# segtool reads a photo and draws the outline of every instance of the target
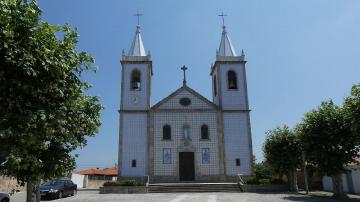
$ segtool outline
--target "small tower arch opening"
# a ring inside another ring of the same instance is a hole
[[[228,89],[236,89],[234,90],[238,89],[237,82],[237,76],[235,71],[231,70],[230,69],[227,73]]]
[[[131,80],[130,87],[131,85],[131,90],[141,90],[141,74],[139,70],[135,69],[131,72]]]

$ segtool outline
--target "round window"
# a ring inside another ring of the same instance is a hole
[[[179,102],[181,105],[186,106],[190,105],[191,104],[191,100],[189,98],[185,97],[186,98],[181,98]]]

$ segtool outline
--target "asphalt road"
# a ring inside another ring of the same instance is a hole
[[[299,194],[281,193],[223,193],[219,192],[215,193],[160,193],[138,194],[98,194],[98,191],[79,191],[77,195],[51,201],[58,202],[122,202],[120,201],[129,202],[200,202],[218,202],[216,201],[224,202],[292,202],[338,202],[332,199],[313,197]],[[11,197],[11,202],[25,202],[25,193],[18,193]]]

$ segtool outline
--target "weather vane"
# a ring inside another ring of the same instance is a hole
[[[139,13],[139,11],[138,9],[136,14],[133,15],[138,17],[137,18],[138,25],[140,25],[140,16],[143,16],[143,14]]]
[[[221,13],[221,14],[217,16],[223,17],[222,18],[222,23],[224,27],[225,25],[224,17],[227,16],[227,15],[222,12]]]

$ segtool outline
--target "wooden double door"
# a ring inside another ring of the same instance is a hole
[[[194,152],[179,152],[179,169],[180,181],[194,181],[195,179],[195,169],[194,156]]]

